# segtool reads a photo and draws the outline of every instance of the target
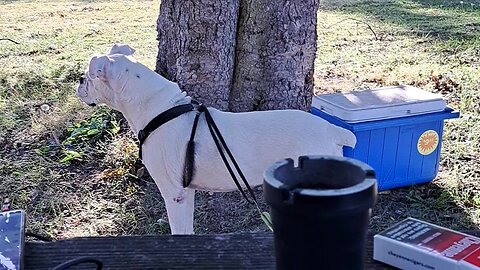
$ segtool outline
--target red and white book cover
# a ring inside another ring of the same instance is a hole
[[[480,238],[458,232],[413,218],[407,218],[399,223],[374,236],[374,259],[402,269],[415,270],[423,270],[427,269],[434,270],[471,270],[475,269],[480,270]]]

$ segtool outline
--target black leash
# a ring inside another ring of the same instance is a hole
[[[195,118],[189,142],[187,146],[185,163],[184,167],[183,184],[185,188],[191,183],[194,173],[194,158],[195,146],[194,139],[200,114],[205,113],[206,122],[217,149],[224,163],[234,182],[247,202],[251,204],[257,204],[257,200],[255,195],[247,180],[226,143],[206,106],[202,104],[199,104],[194,101],[194,104],[197,104],[197,114]],[[233,166],[247,189],[252,199],[249,199],[238,180],[230,162],[233,164]],[[226,153],[231,161],[229,162],[225,153]]]
[[[258,208],[256,197],[254,193],[225,141],[206,106],[195,101],[190,103],[176,106],[164,112],[157,116],[148,123],[145,128],[139,131],[138,138],[140,143],[139,148],[139,158],[142,159],[142,146],[147,137],[157,128],[171,120],[185,113],[195,110],[197,111],[192,129],[190,138],[187,145],[185,158],[183,177],[183,186],[188,187],[193,179],[195,167],[195,144],[194,140],[200,115],[205,112],[206,122],[212,137],[220,155],[227,169],[236,185],[248,203],[257,205]],[[250,200],[242,187],[230,163],[231,162],[238,175],[247,189],[251,197]],[[227,159],[227,155],[230,160]]]
[[[259,206],[255,195],[234,157],[227,145],[225,141],[206,106],[202,104],[199,106],[204,108],[199,111],[199,115],[203,110],[205,113],[205,118],[212,137],[225,165],[237,187],[243,196],[249,204],[255,205],[262,219],[269,228],[273,231],[273,225],[271,221],[270,215],[266,212],[262,212]],[[225,155],[224,151],[225,151],[233,164],[238,174],[242,180],[250,195],[252,200],[250,200],[241,186],[232,168]],[[195,135],[191,135],[191,139],[190,143],[194,144],[193,139]],[[192,128],[192,133],[196,132]],[[194,127],[196,128],[195,122]],[[195,121],[199,122],[197,119]]]

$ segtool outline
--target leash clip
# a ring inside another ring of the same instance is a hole
[[[203,111],[204,113],[207,108],[203,103],[200,103],[194,100],[193,99],[191,103],[194,107],[193,110],[194,110],[198,113],[196,114],[201,114]]]

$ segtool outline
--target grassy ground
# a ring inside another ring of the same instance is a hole
[[[459,110],[462,115],[460,119],[446,121],[440,172],[436,180],[427,185],[405,188],[383,193],[379,197],[379,202],[373,213],[371,228],[379,230],[407,216],[411,216],[459,229],[480,227],[480,132],[480,120],[480,1],[453,2],[455,1],[358,1],[340,4],[335,1],[324,1],[319,12],[320,22],[318,26],[319,44],[316,66],[317,70],[316,87],[319,92],[369,88],[378,86],[403,84],[414,85],[433,92],[442,94],[447,100],[449,105]]]
[[[121,116],[105,108],[88,109],[74,96],[74,86],[92,54],[106,51],[113,42],[128,43],[137,49],[136,58],[153,68],[156,55],[155,25],[159,2],[154,1],[0,1],[0,38],[10,38],[20,44],[0,39],[0,197],[11,197],[14,208],[25,208],[29,216],[28,229],[58,238],[85,235],[102,235],[164,233],[169,232],[162,200],[154,184],[136,162],[137,149],[134,138]],[[318,55],[316,65],[316,88],[318,92],[339,91],[403,83],[415,85],[444,95],[451,106],[461,111],[462,118],[446,122],[439,178],[429,184],[383,192],[373,213],[371,228],[378,231],[407,216],[412,216],[458,229],[480,228],[480,101],[480,6],[479,2],[432,1],[380,1],[322,2],[319,12],[318,37]],[[196,216],[196,233],[266,230],[255,211],[246,205],[237,193],[210,195],[202,192],[198,197]]]

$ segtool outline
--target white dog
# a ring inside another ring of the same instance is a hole
[[[223,112],[209,107],[211,114],[250,185],[257,186],[262,183],[264,170],[277,161],[287,158],[297,159],[301,155],[325,155],[342,156],[342,146],[354,147],[356,140],[354,134],[347,130],[337,127],[314,115],[298,110],[285,110],[237,113]],[[156,183],[164,199],[172,234],[193,234],[194,189],[219,192],[236,190],[236,187],[222,161],[206,124],[204,114],[200,117],[195,139],[196,146],[195,155],[195,174],[191,184],[187,189],[182,186],[182,178],[186,147],[192,128],[196,112],[192,111],[181,115],[158,128],[147,138],[143,145],[143,162]],[[89,105],[104,104],[123,113],[136,135],[155,117],[166,110],[177,105],[191,102],[190,97],[180,90],[177,84],[169,81],[135,60],[132,56],[134,50],[127,45],[114,45],[107,54],[94,56],[90,59],[89,66],[76,91],[81,100]]]

